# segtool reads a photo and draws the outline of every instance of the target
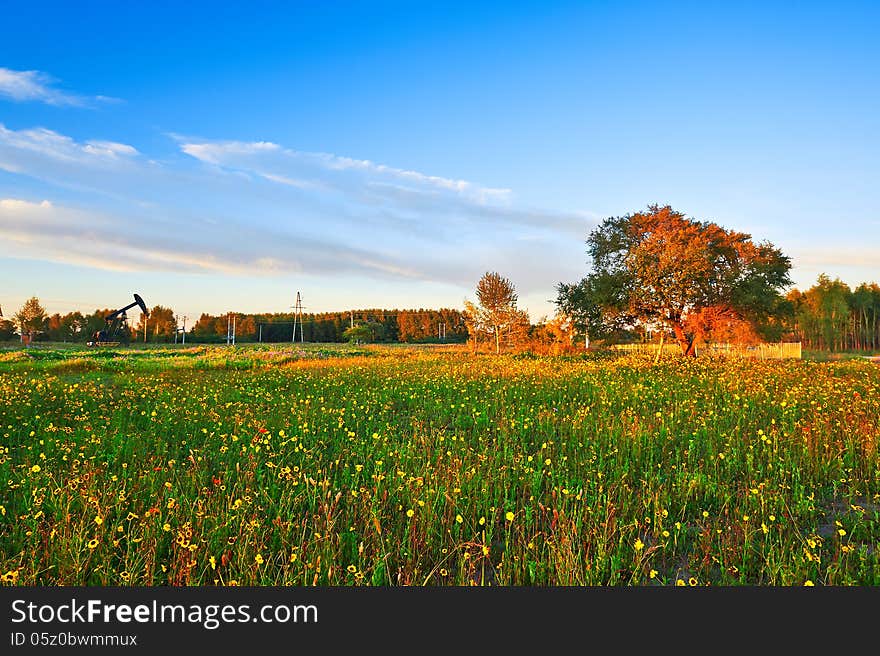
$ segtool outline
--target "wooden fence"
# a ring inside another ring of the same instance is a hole
[[[630,352],[645,353],[656,354],[659,344],[651,343],[632,343],[628,344],[617,344],[609,346],[611,349],[616,350]],[[663,354],[681,354],[681,348],[677,343],[671,342],[666,342],[663,346]]]
[[[782,343],[764,343],[753,345],[718,343],[704,344],[696,347],[697,356],[706,356],[749,357],[759,359],[802,359],[801,342],[784,342]],[[637,343],[612,345],[612,349],[623,351],[656,354],[659,345],[651,343]],[[663,354],[681,354],[681,347],[676,343],[665,343],[663,347]]]

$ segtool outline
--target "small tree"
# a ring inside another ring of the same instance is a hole
[[[63,339],[67,340],[68,339],[75,340],[83,333],[86,321],[80,312],[76,311],[66,315],[61,319]]]
[[[63,341],[64,339],[62,324],[62,317],[59,313],[55,313],[47,318],[45,322],[45,327],[46,337],[51,341]]]
[[[158,304],[149,311],[147,331],[148,338],[152,337],[154,340],[158,341],[160,337],[165,341],[172,341],[177,330],[177,320],[173,310]],[[133,330],[137,334],[143,330],[143,324],[144,318],[142,314],[138,326]]]
[[[14,315],[14,319],[22,335],[30,333],[34,333],[41,332],[44,328],[47,317],[46,311],[41,305],[37,297],[32,297],[24,303],[18,312]]]
[[[465,303],[465,319],[469,331],[473,331],[476,350],[476,335],[480,332],[491,334],[494,338],[496,349],[496,353],[500,353],[502,336],[505,330],[509,330],[512,326],[521,325],[525,313],[516,309],[517,296],[514,286],[508,279],[495,272],[486,272],[477,284],[476,293],[479,306],[467,301]]]
[[[465,308],[462,317],[467,331],[472,341],[472,348],[474,355],[477,352],[479,343],[479,334],[486,332],[484,314],[482,310],[469,300],[464,300],[464,306]]]
[[[343,331],[343,338],[347,339],[349,342],[358,344],[363,342],[367,342],[373,340],[373,332],[370,326],[366,324],[359,324],[354,326],[350,327]]]

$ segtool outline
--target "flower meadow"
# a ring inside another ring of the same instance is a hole
[[[4,585],[254,585],[258,586],[455,585],[776,586],[880,584],[880,366],[864,360],[832,362],[654,358],[635,354],[552,357],[475,355],[452,348],[257,346],[141,349],[34,349],[0,352],[0,568]]]

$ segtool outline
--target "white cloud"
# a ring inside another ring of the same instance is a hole
[[[305,152],[284,148],[272,142],[210,141],[195,142],[174,134],[183,152],[206,163],[236,169],[253,171],[268,179],[286,184],[287,176],[284,171],[305,169],[316,175],[325,175],[329,172],[357,172],[372,180],[394,181],[399,184],[410,184],[413,191],[435,190],[452,192],[479,203],[508,202],[512,190],[483,187],[467,181],[436,176],[375,163],[369,160],[357,159],[326,153]]]
[[[179,135],[170,135],[180,143],[181,151],[204,163],[225,171],[257,176],[265,180],[302,189],[317,189],[369,210],[360,216],[382,216],[381,220],[400,229],[406,230],[433,217],[439,217],[444,225],[462,235],[491,226],[501,229],[518,226],[554,231],[582,240],[586,227],[597,217],[576,212],[563,213],[525,208],[517,205],[510,189],[483,186],[469,181],[438,176],[333,154],[296,151],[272,142],[254,142],[193,140]],[[437,224],[434,220],[435,235],[439,237]]]
[[[36,157],[65,162],[81,164],[104,165],[119,160],[121,156],[127,158],[137,155],[138,151],[130,145],[110,141],[92,140],[81,144],[70,137],[45,128],[36,128],[17,131],[8,129],[0,122],[0,167],[14,172],[21,170]]]
[[[321,187],[320,183],[313,181],[300,180],[277,174],[267,173],[261,173],[260,175],[265,179],[274,182],[285,185],[302,189],[313,189]]]
[[[89,106],[96,102],[119,102],[117,99],[101,95],[90,97],[61,90],[55,87],[56,80],[51,76],[43,72],[34,70],[20,71],[0,67],[0,96],[19,102],[34,101],[56,106],[69,106],[84,107]]]
[[[4,198],[0,200],[0,212],[5,213],[14,214],[23,218],[27,218],[29,214],[37,213],[41,210],[48,210],[52,208],[52,204],[49,200],[44,200],[38,203],[35,203],[19,199]]]
[[[216,165],[222,165],[229,156],[245,156],[268,152],[276,152],[281,149],[279,145],[269,142],[257,142],[251,143],[231,141],[224,142],[188,143],[182,143],[180,147],[183,152],[199,160]]]
[[[89,140],[83,148],[83,151],[93,155],[108,157],[113,158],[120,156],[128,157],[137,155],[138,151],[133,147],[129,145],[110,141]]]

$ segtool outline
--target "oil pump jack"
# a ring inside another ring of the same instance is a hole
[[[128,344],[131,336],[128,324],[126,311],[138,305],[146,319],[148,311],[143,300],[138,294],[133,293],[134,302],[122,308],[116,310],[105,316],[105,328],[97,331],[92,335],[92,341],[87,342],[87,346],[115,346],[121,344]]]

